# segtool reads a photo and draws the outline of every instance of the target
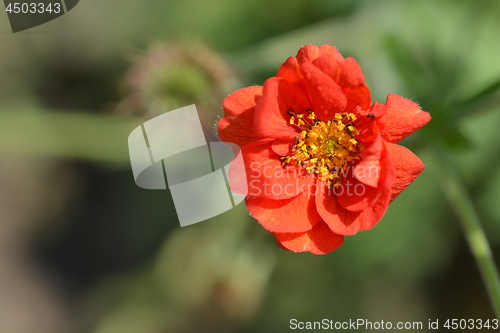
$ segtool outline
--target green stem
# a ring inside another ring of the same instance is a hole
[[[491,252],[490,247],[471,199],[457,171],[453,162],[446,149],[436,142],[428,144],[433,156],[432,161],[434,169],[437,173],[443,186],[444,191],[460,221],[466,238],[477,263],[483,279],[486,285],[489,296],[497,318],[500,318],[500,278]]]

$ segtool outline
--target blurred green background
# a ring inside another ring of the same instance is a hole
[[[485,288],[450,203],[445,196],[431,146],[443,145],[472,199],[496,257],[500,259],[500,111],[500,2],[494,0],[340,1],[259,0],[255,1],[203,0],[147,1],[81,1],[75,9],[57,20],[27,31],[11,34],[6,12],[0,13],[0,332],[21,333],[288,332],[290,320],[306,321],[364,319],[372,321],[423,321],[425,332],[428,320],[495,318]],[[133,129],[162,110],[197,103],[207,139],[216,138],[214,123],[222,113],[221,102],[232,91],[250,85],[261,85],[265,79],[275,75],[280,65],[304,44],[334,44],[344,56],[355,56],[363,69],[374,100],[381,102],[392,92],[417,101],[434,119],[424,128],[401,143],[419,155],[428,168],[391,205],[386,215],[375,229],[347,238],[341,248],[325,256],[288,253],[278,248],[271,237],[249,214],[244,205],[203,223],[180,229],[169,191],[148,191],[135,186],[128,155],[127,136]]]

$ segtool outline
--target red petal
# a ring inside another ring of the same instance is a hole
[[[319,57],[328,55],[326,63],[328,65],[335,64],[339,61],[343,60],[343,58],[334,46],[326,44],[319,46],[311,45],[307,45],[298,50],[297,57],[289,57],[280,68],[276,76],[284,79],[291,83],[295,84],[305,91],[306,91],[306,87],[304,84],[304,76],[300,69],[300,64],[307,62],[313,62]]]
[[[334,251],[343,244],[344,237],[331,231],[325,223],[320,222],[314,226],[311,230],[301,233],[277,233],[274,235],[277,241],[285,248],[291,251],[298,252],[310,252],[314,254],[325,254]]]
[[[276,232],[304,232],[309,230],[321,220],[316,208],[315,200],[309,191],[304,191],[297,196],[289,199],[281,200],[275,200],[258,197],[246,197],[246,203],[247,207],[253,217],[258,220],[261,225],[269,231]]]
[[[338,190],[336,191],[338,203],[344,208],[350,211],[362,211],[378,199],[380,194],[390,190],[396,178],[395,170],[392,161],[388,154],[380,135],[379,134],[374,143],[364,150],[361,155],[363,159],[354,169],[353,176],[349,171],[342,180],[341,184],[343,192],[341,196]],[[349,182],[351,190],[349,194]]]
[[[385,116],[380,119],[385,123],[385,127],[382,131],[382,135],[385,141],[393,143],[396,143],[420,128],[429,122],[431,118],[429,113],[422,111],[417,104],[407,99],[394,94],[389,94],[386,101],[386,106],[387,112]]]
[[[347,105],[345,109],[346,112],[351,112],[358,106],[360,106],[362,110],[368,109],[371,103],[371,95],[369,90],[364,83],[364,76],[360,67],[356,61],[352,58],[341,59],[337,59],[330,55],[324,55],[314,60],[313,64],[326,74],[342,87],[347,99]]]
[[[347,104],[347,98],[341,87],[329,76],[310,62],[303,62],[301,66],[296,58],[291,57],[283,64],[278,72],[277,76],[299,87],[307,96],[313,108],[312,109],[320,119],[326,121],[332,119],[335,113],[339,112],[343,112]],[[334,66],[337,62],[333,56],[329,54],[322,56],[325,66]],[[366,90],[359,97],[366,99]],[[308,52],[314,54],[311,48]],[[308,54],[307,59],[312,56]],[[301,59],[306,59],[306,55]],[[357,97],[353,95],[353,99]]]
[[[320,189],[316,195],[316,203],[318,212],[328,226],[333,232],[344,235],[352,235],[358,232],[360,229],[359,221],[357,219],[361,212],[351,212],[344,208],[338,203],[335,195],[328,194],[327,189]]]
[[[391,189],[391,201],[395,199],[409,184],[415,180],[425,167],[421,160],[418,157],[405,147],[396,144],[386,143],[387,151],[396,171],[396,179]]]
[[[311,63],[304,63],[300,66],[305,77],[307,89],[312,108],[318,118],[323,121],[327,121],[332,119],[336,113],[343,112],[347,104],[347,99],[341,87],[331,78]]]
[[[234,146],[233,148],[233,152],[235,155],[235,159],[231,162],[229,167],[228,174],[229,186],[232,192],[245,196],[247,195],[248,191],[247,179],[245,167],[243,157],[242,150],[239,148],[237,152]]]
[[[380,160],[384,149],[384,145],[381,136],[379,134],[374,142],[365,149],[361,154],[362,159],[356,167],[355,166],[354,173],[356,179],[365,184],[374,187],[378,187],[380,177],[381,169]]]
[[[373,105],[370,107],[366,109],[357,108],[356,111],[360,116],[366,117],[368,116],[375,119],[379,120],[381,120],[377,118],[380,118],[385,115],[387,111],[386,108],[385,104],[380,104],[375,101]],[[378,121],[377,124],[379,128],[382,128],[386,125]]]
[[[223,108],[226,115],[218,122],[218,134],[221,140],[225,142],[231,142],[236,144],[240,147],[243,147],[249,143],[257,141],[253,133],[254,115],[256,102],[262,95],[262,86],[253,86],[235,91],[226,98],[223,103]]]
[[[288,111],[292,110],[298,113],[311,109],[308,99],[300,89],[296,86],[283,79],[274,77],[267,80],[264,85],[262,98],[258,102],[255,111],[254,131],[257,138],[294,139],[298,134],[297,130],[289,124],[290,118]]]
[[[360,211],[365,209],[376,200],[379,198],[379,192],[378,188],[365,185],[355,178],[353,177],[351,172],[349,172],[349,176],[342,179],[341,184],[337,187],[333,187],[328,191],[330,192],[329,196],[336,197],[337,202],[344,208],[350,211]]]
[[[244,161],[248,185],[248,195],[268,198],[273,199],[286,199],[294,197],[308,188],[314,181],[313,175],[309,175],[305,169],[291,166],[283,168],[281,162],[281,156],[277,155],[272,149],[273,140],[262,140],[250,144],[242,148],[243,159]]]
[[[301,84],[304,78],[301,72],[300,67],[295,57],[289,57],[285,62],[280,68],[276,76],[296,85],[303,89],[304,88]]]
[[[340,64],[344,59],[335,57],[335,56],[330,54],[326,54],[314,60],[313,64],[323,72],[326,74],[336,82],[338,83],[340,80],[342,68]]]
[[[275,153],[281,156],[287,156],[292,154],[292,148],[295,141],[285,140],[275,140],[272,145],[272,148]]]
[[[354,175],[357,180],[362,183],[371,187],[377,188],[379,182],[381,170],[380,159],[370,159],[372,160],[365,159],[356,166],[354,170]]]
[[[380,192],[389,191],[394,183],[396,179],[396,171],[393,164],[392,160],[388,153],[387,148],[388,143],[384,143],[384,150],[380,161],[381,165],[381,170],[382,170],[379,181],[378,187]]]
[[[375,141],[361,153],[362,161],[355,167],[354,172],[355,176],[361,183],[378,188],[379,193],[389,190],[396,179],[396,173],[392,161],[387,152],[386,144],[382,140],[380,133],[376,137]],[[377,127],[374,126],[375,132],[377,132]]]
[[[324,44],[318,47],[314,45],[307,45],[301,48],[298,52],[296,58],[299,64],[306,62],[312,62],[319,57],[327,54],[331,56],[335,59],[344,59],[334,46],[328,44]]]
[[[310,44],[304,46],[298,50],[297,55],[296,57],[299,64],[301,64],[305,62],[311,62],[317,58],[319,57],[319,47],[315,45],[310,45]]]
[[[324,55],[314,60],[313,64],[330,77],[339,85],[343,88],[347,101],[345,112],[352,112],[359,105],[363,111],[369,108],[371,103],[371,96],[370,91],[364,83],[365,79],[363,75],[363,72],[356,61],[352,58],[341,59],[339,60],[330,55]]]
[[[390,196],[390,191],[386,191],[381,194],[376,202],[361,211],[353,212],[344,208],[337,202],[337,198],[335,196],[329,195],[325,186],[323,186],[321,190],[316,194],[316,203],[319,214],[333,232],[344,235],[352,235],[357,233],[358,231],[371,229],[378,223],[385,213],[389,204]]]
[[[363,110],[369,109],[371,102],[371,95],[370,91],[366,85],[362,85],[356,88],[349,88],[351,87],[344,88],[344,92],[346,96],[347,100],[347,105],[344,112],[353,112],[358,105]]]
[[[273,236],[277,245],[282,249],[287,251],[291,251],[289,250],[281,244],[281,243],[276,237],[274,233],[271,233]]]
[[[365,82],[364,76],[361,68],[357,62],[354,58],[348,57],[343,61],[339,62],[341,69],[341,73],[339,82],[340,86],[345,87],[358,87],[364,84]]]
[[[361,226],[361,230],[368,230],[372,228],[381,220],[385,213],[387,209],[390,202],[390,189],[381,194],[378,200],[372,205],[366,209],[362,211],[358,217],[359,223]]]

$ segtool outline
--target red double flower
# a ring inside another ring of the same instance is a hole
[[[280,246],[290,251],[323,254],[333,251],[343,243],[344,236],[373,228],[382,218],[390,202],[418,176],[425,166],[408,148],[395,144],[430,121],[430,115],[412,101],[393,94],[388,96],[385,104],[371,104],[371,94],[365,83],[361,68],[353,58],[343,58],[334,46],[326,45],[318,46],[306,45],[299,50],[296,57],[290,57],[281,67],[276,76],[266,80],[263,86],[253,86],[236,91],[227,97],[223,104],[225,114],[218,124],[218,133],[222,141],[234,143],[240,147],[244,161],[248,191],[245,201],[252,216],[275,237]]]

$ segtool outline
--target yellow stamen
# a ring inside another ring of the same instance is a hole
[[[295,126],[301,131],[292,150],[292,154],[288,156],[282,157],[282,164],[284,168],[292,162],[304,168],[310,173],[315,173],[319,179],[327,182],[329,186],[340,184],[340,173],[347,168],[355,160],[361,159],[360,154],[364,147],[356,138],[360,133],[354,124],[356,117],[353,113],[336,113],[334,119],[327,122],[320,121],[313,112],[308,111],[309,113],[305,118],[305,114],[297,114],[293,111],[289,111],[290,119],[290,124]]]

